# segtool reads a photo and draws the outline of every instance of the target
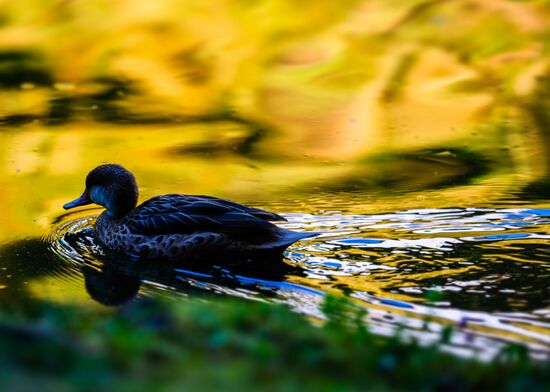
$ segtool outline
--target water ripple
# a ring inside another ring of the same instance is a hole
[[[231,267],[218,266],[210,270],[202,270],[183,265],[159,271],[158,265],[153,269],[142,268],[137,275],[144,295],[196,295],[196,291],[285,303],[296,311],[321,318],[320,305],[326,292],[342,291],[368,310],[365,321],[372,331],[383,334],[402,333],[405,338],[413,338],[425,343],[440,343],[444,349],[462,355],[469,353],[488,359],[496,354],[507,342],[521,342],[527,345],[534,357],[547,357],[550,351],[550,258],[550,209],[534,209],[448,208],[444,209],[420,209],[373,215],[347,214],[335,211],[321,215],[309,214],[287,214],[289,222],[282,225],[291,229],[323,231],[317,239],[297,243],[285,253],[286,263],[281,261],[277,270],[259,274],[252,269],[244,272]],[[89,263],[102,264],[103,251],[94,243],[91,229],[93,218],[85,217],[60,224],[48,240],[51,250],[68,264],[64,275],[81,274],[82,266]],[[441,331],[448,325],[455,326],[451,341],[444,344],[439,342]]]

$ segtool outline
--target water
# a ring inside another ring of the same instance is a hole
[[[550,351],[550,248],[550,209],[541,190],[518,174],[472,170],[477,164],[457,155],[434,151],[357,161],[319,161],[315,159],[291,159],[281,162],[224,152],[215,157],[184,153],[175,156],[167,146],[184,137],[169,127],[163,130],[138,129],[130,134],[124,131],[43,129],[22,133],[13,131],[2,134],[4,142],[19,152],[14,162],[7,161],[6,188],[12,208],[6,209],[4,239],[0,249],[0,301],[21,307],[28,298],[97,308],[100,315],[106,306],[113,308],[137,297],[160,296],[174,299],[239,297],[251,300],[283,303],[298,312],[316,318],[323,318],[320,306],[326,293],[346,295],[367,311],[364,322],[374,332],[387,335],[401,334],[403,339],[415,338],[424,344],[438,344],[441,348],[459,355],[474,355],[489,360],[505,345],[513,342],[527,345],[533,358],[547,358]],[[258,259],[235,262],[217,254],[207,266],[184,261],[173,266],[112,259],[93,241],[93,222],[102,209],[93,206],[66,213],[61,206],[81,193],[87,168],[98,162],[94,154],[103,157],[98,163],[113,156],[136,172],[143,200],[160,193],[203,193],[226,197],[283,214],[289,220],[280,226],[299,231],[319,231],[321,236],[294,244],[280,257],[272,260]],[[441,343],[441,333],[448,325],[453,327],[452,341]],[[34,149],[28,139],[53,147],[42,151]],[[51,151],[71,159],[58,165]],[[135,159],[134,152],[139,151],[140,158],[157,156],[159,160]],[[74,151],[84,151],[90,156],[82,157]],[[28,143],[18,148],[21,139]]]
[[[315,239],[298,242],[286,251],[283,257],[273,260],[260,259],[235,262],[214,255],[209,265],[182,262],[174,265],[107,259],[102,248],[94,243],[93,224],[98,209],[60,215],[52,225],[52,231],[42,238],[20,241],[4,247],[2,258],[10,257],[27,267],[16,271],[19,283],[12,283],[15,266],[2,271],[1,278],[9,284],[3,289],[19,297],[51,290],[50,298],[83,304],[82,292],[98,303],[113,306],[123,304],[137,296],[200,297],[235,296],[249,299],[282,303],[305,315],[321,318],[320,306],[326,293],[344,293],[368,311],[364,321],[373,332],[389,335],[400,333],[404,339],[414,338],[425,344],[440,343],[442,330],[449,325],[455,326],[451,341],[441,345],[442,349],[461,355],[474,355],[489,360],[506,344],[514,342],[526,344],[534,358],[547,358],[550,351],[550,251],[547,245],[550,238],[550,209],[522,207],[506,208],[448,208],[416,209],[370,214],[348,213],[346,204],[335,201],[332,205],[343,209],[316,213],[286,213],[289,222],[280,225],[293,230],[322,232]],[[35,288],[29,293],[27,289],[29,283]]]
[[[278,302],[310,317],[322,317],[319,307],[326,293],[347,295],[368,311],[364,321],[372,331],[440,345],[443,350],[490,359],[505,343],[518,342],[527,345],[533,358],[547,358],[550,350],[550,200],[548,38],[548,8],[542,2],[482,1],[461,2],[360,1],[300,3],[276,0],[256,4],[221,0],[218,7],[206,7],[195,1],[124,2],[118,5],[64,2],[43,8],[25,0],[3,4],[0,26],[0,305],[23,306],[27,300],[36,299],[97,309],[98,317],[111,307],[140,296],[217,298],[226,296]],[[93,220],[102,210],[93,207],[66,214],[60,206],[81,194],[86,172],[104,162],[121,163],[137,175],[142,200],[164,193],[205,194],[227,198],[283,214],[288,220],[284,227],[323,233],[316,238],[296,243],[280,258],[235,263],[217,255],[209,265],[159,265],[108,259],[92,237]],[[440,332],[449,325],[455,330],[449,343],[440,342]]]

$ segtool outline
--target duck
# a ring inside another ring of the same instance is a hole
[[[175,261],[199,255],[237,253],[269,251],[270,252],[281,252],[297,241],[316,236],[318,232],[298,232],[282,228],[273,223],[287,221],[284,217],[272,212],[216,197],[199,195],[169,194],[156,196],[138,205],[138,187],[135,177],[129,170],[118,164],[103,164],[90,171],[85,179],[85,189],[81,196],[62,206],[66,210],[94,203],[105,208],[95,221],[93,233],[98,243],[112,253],[128,256],[134,259],[164,260]]]

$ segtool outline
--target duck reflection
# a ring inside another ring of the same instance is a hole
[[[106,256],[102,261],[94,260],[87,261],[82,268],[86,290],[92,299],[106,306],[120,306],[130,301],[138,295],[143,282],[162,288],[166,288],[184,295],[196,296],[221,295],[234,295],[239,292],[246,296],[253,296],[260,293],[263,298],[276,295],[277,291],[287,285],[285,278],[289,275],[302,277],[303,271],[299,268],[285,263],[281,252],[230,255],[212,254],[206,258],[187,261],[166,263],[147,261],[137,261]]]
[[[82,269],[84,277],[84,282],[86,290],[92,299],[102,304],[109,306],[117,306],[125,303],[137,296],[141,286],[141,279],[137,276],[126,275],[117,271],[113,268],[106,265],[100,268],[87,263]]]

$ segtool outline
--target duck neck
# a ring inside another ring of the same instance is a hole
[[[118,203],[115,203],[114,205],[107,209],[107,211],[113,218],[117,219],[122,218],[125,216],[135,208],[137,203],[137,196],[135,201],[126,199],[122,200]]]
[[[137,187],[129,187],[125,188],[115,187],[106,189],[99,187],[92,189],[92,198],[96,203],[106,207],[106,213],[113,219],[119,219],[125,216],[136,207],[138,199],[138,192]]]

